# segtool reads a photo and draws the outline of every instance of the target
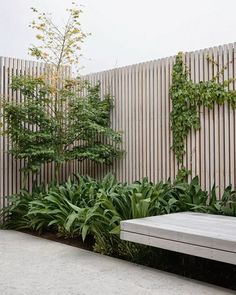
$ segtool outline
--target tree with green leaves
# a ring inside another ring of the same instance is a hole
[[[67,74],[69,67],[77,66],[79,61],[81,44],[87,35],[82,32],[79,20],[81,11],[73,2],[73,7],[68,10],[68,19],[63,29],[59,27],[52,21],[51,15],[39,12],[33,8],[34,12],[38,14],[37,21],[32,22],[31,27],[37,30],[36,37],[41,44],[30,48],[31,55],[45,63],[45,73],[40,76],[19,76],[13,77],[11,86],[14,91],[19,91],[23,97],[22,102],[3,102],[3,114],[6,124],[5,135],[9,136],[13,148],[9,151],[18,159],[25,159],[27,164],[24,168],[25,176],[30,171],[37,173],[43,163],[54,162],[55,168],[56,182],[60,180],[60,167],[63,162],[76,159],[81,160],[88,159],[100,163],[111,163],[114,158],[118,157],[123,153],[120,149],[121,135],[110,127],[110,113],[112,106],[112,99],[110,95],[100,98],[100,84],[93,87],[87,82],[79,78],[73,78]]]

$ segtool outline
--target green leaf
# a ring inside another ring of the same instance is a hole
[[[117,226],[110,231],[109,232],[110,234],[119,235],[120,233],[120,225]]]
[[[82,238],[84,242],[85,240],[89,229],[89,225],[85,225],[87,224],[83,225],[82,230]]]

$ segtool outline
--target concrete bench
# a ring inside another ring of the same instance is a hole
[[[201,257],[219,261],[234,264],[236,264],[236,218],[232,217],[199,213],[187,212],[183,212],[137,219],[122,221],[121,224],[121,239],[146,245],[152,246],[169,250]]]

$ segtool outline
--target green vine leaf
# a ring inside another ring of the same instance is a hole
[[[228,101],[232,108],[236,108],[236,90],[229,91],[227,88],[230,83],[235,80],[231,79],[222,83],[218,83],[215,77],[208,81],[200,81],[199,83],[195,83],[190,79],[185,65],[183,61],[184,57],[183,53],[180,52],[176,57],[176,61],[173,68],[172,79],[172,84],[170,88],[170,95],[172,102],[172,110],[170,118],[173,141],[172,149],[176,157],[179,166],[183,166],[183,159],[185,152],[185,142],[188,135],[191,130],[196,130],[200,128],[199,107],[202,106],[212,109],[215,103],[221,105]]]

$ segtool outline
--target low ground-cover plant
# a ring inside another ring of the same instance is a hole
[[[154,184],[150,182],[145,178],[141,181],[137,181],[131,184],[123,183],[119,183],[113,175],[108,175],[102,180],[95,180],[89,177],[76,175],[73,181],[70,179],[66,182],[60,185],[53,184],[34,188],[32,193],[23,190],[17,195],[10,197],[10,206],[1,213],[7,215],[7,219],[4,225],[5,228],[38,230],[40,232],[47,230],[55,231],[60,235],[66,237],[81,237],[84,241],[88,235],[92,235],[95,241],[94,250],[100,253],[117,256],[136,261],[144,256],[146,247],[120,240],[119,236],[120,230],[120,221],[123,220],[184,211],[192,211],[236,216],[236,193],[230,186],[226,188],[221,200],[217,200],[214,186],[209,194],[200,188],[198,177],[193,178],[189,184],[183,180],[178,179],[172,183],[170,181]]]

